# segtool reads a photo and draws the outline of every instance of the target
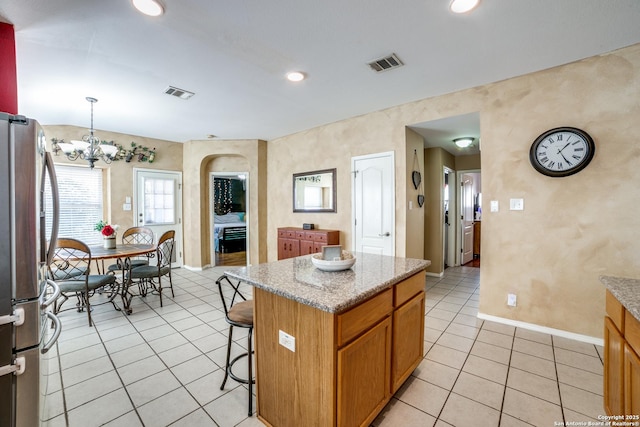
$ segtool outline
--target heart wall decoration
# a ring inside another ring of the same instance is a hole
[[[415,189],[420,191],[417,197],[417,201],[420,208],[423,206],[425,199],[422,188],[422,182],[421,175],[418,158],[417,154],[417,150],[414,150],[413,170],[412,175],[412,179]]]

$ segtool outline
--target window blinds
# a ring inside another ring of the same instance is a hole
[[[89,245],[97,245],[102,243],[102,235],[94,229],[97,222],[103,219],[103,195],[102,172],[99,168],[93,169],[56,164],[55,169],[57,177],[60,197],[60,222],[59,237],[71,237],[82,241]],[[49,235],[52,219],[52,206],[50,192],[50,186],[47,182],[46,191],[46,213],[47,235]]]

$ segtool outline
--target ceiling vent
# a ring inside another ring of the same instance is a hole
[[[163,93],[173,96],[186,100],[192,97],[195,93],[181,89],[172,86],[168,86]]]
[[[369,63],[368,65],[376,72],[381,72],[400,67],[404,65],[402,61],[398,58],[395,53],[387,57],[382,58]]]

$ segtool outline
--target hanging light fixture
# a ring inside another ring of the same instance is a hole
[[[107,164],[111,163],[118,152],[118,147],[111,145],[101,143],[99,139],[94,135],[93,118],[93,106],[98,100],[92,97],[86,97],[86,99],[91,105],[91,123],[90,134],[83,136],[82,141],[72,140],[68,143],[60,141],[54,149],[58,149],[62,151],[67,158],[74,161],[79,158],[86,160],[92,170],[96,161],[102,160]]]

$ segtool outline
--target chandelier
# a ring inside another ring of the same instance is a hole
[[[81,141],[72,139],[69,143],[61,141],[55,141],[54,151],[61,150],[67,158],[73,161],[79,158],[87,161],[92,170],[96,161],[102,160],[108,164],[112,162],[118,153],[118,147],[105,141],[101,143],[99,139],[94,136],[93,117],[93,106],[98,100],[92,97],[86,97],[86,99],[91,105],[91,123],[90,134],[83,136]]]

